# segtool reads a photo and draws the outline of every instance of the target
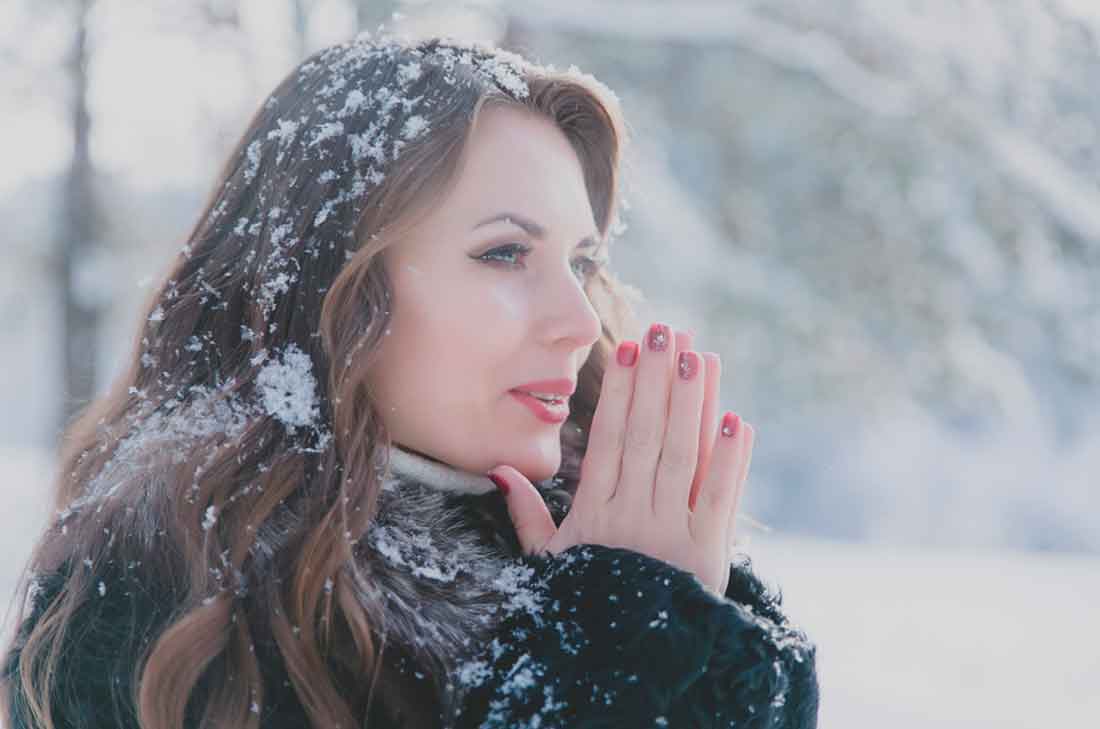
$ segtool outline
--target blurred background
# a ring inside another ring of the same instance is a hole
[[[449,35],[491,42],[562,68],[576,64],[619,94],[635,139],[626,162],[627,227],[612,248],[612,268],[641,292],[640,317],[696,331],[696,347],[723,356],[722,404],[755,424],[757,439],[743,510],[760,522],[741,537],[764,579],[782,588],[787,609],[818,644],[822,727],[1041,727],[1093,725],[1100,708],[1100,290],[1100,3],[1093,0],[796,0],[465,2],[354,0],[6,0],[0,7],[0,270],[0,596],[5,604],[48,509],[54,447],[65,420],[106,385],[127,355],[144,298],[187,236],[222,162],[261,100],[303,56],[362,31]]]

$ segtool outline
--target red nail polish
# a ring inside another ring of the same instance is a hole
[[[620,365],[628,367],[633,366],[636,360],[639,348],[638,343],[630,341],[624,341],[618,346],[617,353],[617,360]]]
[[[493,482],[501,493],[506,496],[508,495],[510,487],[506,481],[500,477],[492,473],[487,473],[488,476]]]
[[[657,323],[652,325],[649,330],[647,337],[647,345],[651,351],[666,351],[670,337],[670,330],[666,325]]]
[[[678,371],[681,379],[688,380],[693,380],[699,369],[699,358],[696,352],[690,350],[679,353]]]
[[[740,426],[740,417],[732,412],[726,412],[723,418],[721,429],[721,434],[726,437],[732,437],[736,436]]]

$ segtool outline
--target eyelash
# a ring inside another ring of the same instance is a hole
[[[477,260],[483,260],[490,263],[500,263],[513,268],[520,264],[503,261],[489,257],[496,255],[509,255],[508,251],[525,257],[533,250],[531,246],[523,244],[515,243],[495,248],[479,256]],[[605,265],[605,261],[585,256],[580,256],[572,260],[582,262],[588,269],[585,275],[585,281],[591,278]]]

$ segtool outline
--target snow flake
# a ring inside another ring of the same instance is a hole
[[[541,626],[542,621],[541,614],[544,595],[535,589],[531,584],[534,573],[534,568],[518,563],[511,563],[504,566],[492,583],[493,587],[508,597],[502,604],[502,608],[509,614],[522,610],[527,612],[534,620],[536,624]]]
[[[290,291],[290,285],[296,282],[297,274],[293,273],[289,274],[280,271],[264,280],[260,287],[260,291],[256,298],[266,317],[275,309],[275,298],[280,295],[285,294]]]
[[[653,628],[667,628],[669,623],[667,611],[661,609],[658,613],[656,618],[648,623],[648,627]]]
[[[275,417],[291,428],[315,424],[319,416],[318,387],[312,369],[312,361],[309,355],[292,343],[287,346],[280,361],[271,360],[267,362],[257,376],[256,384],[261,396],[263,407],[268,414]]]
[[[398,80],[402,85],[406,85],[420,78],[422,74],[422,68],[420,62],[411,62],[400,65],[398,69]]]
[[[333,200],[327,200],[315,216],[313,223],[314,227],[318,227],[324,223],[332,213],[338,202]]]
[[[488,663],[482,660],[471,660],[460,664],[454,672],[455,678],[460,685],[471,687],[479,686],[492,677],[493,673],[491,668]]]
[[[385,161],[385,154],[382,141],[377,138],[369,129],[368,131],[361,134],[353,134],[348,136],[348,140],[352,150],[353,158],[357,163],[369,158],[381,163]]]
[[[325,85],[318,93],[319,96],[326,98],[330,98],[347,85],[347,79],[341,76],[334,79],[328,84]]]
[[[244,175],[246,184],[251,183],[257,174],[261,158],[260,156],[261,144],[260,140],[255,140],[246,148],[246,154],[248,161],[248,165],[245,169]]]
[[[541,667],[529,653],[524,653],[512,667],[500,687],[500,693],[517,695],[537,685],[537,678],[540,674],[539,670]]]
[[[324,141],[343,134],[345,130],[343,122],[335,121],[337,122],[329,122],[320,124],[317,128],[313,139],[310,144],[313,146],[317,145]]]
[[[410,532],[396,526],[375,524],[368,532],[368,543],[388,561],[396,566],[408,569],[414,576],[422,577],[439,582],[453,582],[462,566],[453,556],[442,553],[435,545],[429,533],[423,532]]]
[[[388,115],[391,110],[400,102],[400,96],[396,95],[390,87],[382,86],[375,90],[374,96],[375,100],[379,102],[380,106],[379,112],[383,115]]]
[[[273,230],[271,234],[271,241],[272,245],[277,247],[281,245],[293,229],[292,224],[287,222],[280,225]]]
[[[493,81],[513,96],[517,98],[527,98],[530,92],[528,85],[518,70],[527,65],[526,61],[517,54],[499,49],[493,49],[491,57],[480,61],[476,64],[479,71],[491,77]]]
[[[414,139],[423,133],[428,129],[428,124],[424,117],[419,115],[414,115],[407,118],[402,129],[402,136],[408,140]]]
[[[353,89],[347,94],[343,108],[336,115],[342,118],[359,113],[369,105],[369,98],[361,91],[357,89]]]
[[[298,122],[289,120],[279,119],[277,123],[278,128],[269,132],[266,139],[277,139],[280,147],[291,144],[300,126]]]

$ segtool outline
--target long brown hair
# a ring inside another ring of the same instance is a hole
[[[627,134],[615,96],[589,75],[537,65],[498,49],[436,38],[418,43],[360,39],[318,52],[298,66],[261,105],[229,159],[199,220],[149,303],[127,370],[66,429],[55,497],[59,516],[39,540],[15,606],[34,600],[35,576],[64,574],[64,582],[33,626],[15,639],[19,679],[0,685],[9,712],[16,698],[28,724],[54,729],[52,710],[63,697],[56,668],[75,614],[108,587],[104,575],[125,572],[166,607],[146,631],[124,695],[114,696],[116,710],[133,712],[148,729],[173,729],[184,725],[258,727],[265,685],[255,646],[262,639],[273,646],[313,726],[359,726],[368,712],[379,646],[363,600],[370,578],[357,565],[356,550],[375,513],[389,435],[363,382],[390,319],[391,288],[379,254],[450,182],[484,104],[516,104],[554,120],[578,153],[597,226],[608,239],[618,231],[620,154]],[[632,291],[604,268],[586,286],[604,331],[582,370],[562,440],[574,456],[558,476],[575,479],[608,355],[632,320]]]

